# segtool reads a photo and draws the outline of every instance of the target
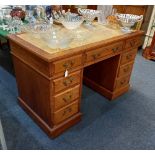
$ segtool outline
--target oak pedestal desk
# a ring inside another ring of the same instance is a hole
[[[141,44],[141,37],[144,33],[141,31],[136,31],[131,33],[125,34],[119,30],[115,30],[105,26],[99,25],[95,22],[93,30],[89,30],[81,26],[81,30],[82,34],[88,36],[83,40],[79,41],[75,39],[68,48],[56,50],[49,47],[42,39],[35,37],[31,33],[26,33],[15,35],[9,35],[9,39],[14,65],[19,95],[18,99],[20,104],[23,108],[37,123],[50,137],[55,137],[59,135],[64,131],[81,120],[80,108],[82,83],[84,81],[86,85],[98,92],[107,98],[111,100],[127,92],[129,88],[129,82],[134,61],[136,55],[137,49]],[[64,27],[60,30],[63,31]],[[66,74],[66,77],[63,75]]]

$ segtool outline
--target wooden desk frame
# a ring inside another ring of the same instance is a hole
[[[44,52],[40,49],[15,35],[10,35],[9,39],[13,58],[19,95],[18,99],[20,104],[23,108],[37,123],[50,137],[55,137],[59,135],[64,131],[81,120],[81,115],[80,108],[82,83],[84,79],[85,84],[103,95],[107,98],[111,100],[119,96],[128,91],[129,87],[129,82],[132,69],[137,50],[137,49],[141,44],[141,37],[144,33],[141,31],[137,31],[130,34],[125,34],[120,36],[94,43],[67,51],[60,54],[49,54]],[[64,73],[66,69],[69,71],[69,76],[65,78]]]

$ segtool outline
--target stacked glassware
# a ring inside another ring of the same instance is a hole
[[[20,18],[16,17],[18,16],[12,17],[11,17],[10,13],[12,9],[11,7],[7,7],[5,8],[1,8],[0,11],[0,29],[1,27],[4,31],[8,31],[10,33],[14,33],[12,34],[16,33],[20,33],[21,32],[21,28],[23,24],[23,23]]]
[[[139,15],[127,14],[120,14],[118,13],[115,15],[118,21],[119,21],[121,26],[124,26],[122,27],[121,28],[122,31],[127,33],[131,32],[131,27],[134,26],[135,23],[143,20],[143,15],[137,16]]]

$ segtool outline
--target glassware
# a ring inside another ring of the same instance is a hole
[[[3,11],[4,10],[0,9],[0,24],[3,24]]]
[[[11,15],[10,17],[10,13],[12,9],[10,8],[2,8],[3,19],[3,23],[6,24],[9,19],[10,21]]]
[[[81,16],[76,15],[78,14],[74,14],[70,13],[72,14],[66,15],[66,16],[61,18],[60,20],[62,24],[63,24],[66,29],[68,29],[72,30],[77,28],[81,25],[84,20],[85,19]]]
[[[84,18],[84,20],[87,22],[84,24],[88,25],[92,25],[92,21],[97,17],[98,17],[100,12],[97,10],[88,9],[84,9],[78,8],[78,13],[82,15]]]
[[[38,20],[41,20],[46,18],[46,15],[45,8],[42,6],[39,5],[33,10],[34,12],[33,16]]]
[[[65,32],[59,29],[52,28],[51,31],[46,32],[41,34],[41,37],[46,43],[50,48],[58,50],[59,49],[67,48],[71,42],[72,42],[73,38],[68,31],[65,31]]]
[[[59,41],[57,33],[57,31],[53,29],[53,31],[52,29],[50,33],[43,33],[41,34],[41,38],[45,41],[50,48],[54,49],[58,49],[59,47]]]
[[[21,19],[18,17],[16,16],[14,17],[9,20],[8,21],[7,25],[8,25],[10,32],[8,33],[13,33],[13,34],[17,33],[21,33],[21,28],[22,30],[23,23]]]
[[[111,15],[115,15],[117,13],[117,9],[115,8],[113,8],[111,14]]]
[[[30,22],[28,27],[30,28],[28,28],[31,33],[32,33],[35,38],[40,38],[40,34],[45,32],[49,30],[50,30],[51,26],[49,22],[47,21],[35,21],[33,22],[32,20],[31,24]]]
[[[25,14],[25,19],[28,23],[32,23],[30,22],[34,21],[33,12],[33,10],[26,10],[25,12],[26,16]]]
[[[120,25],[124,26],[121,28],[123,32],[127,32],[125,33],[131,32],[131,28],[135,23],[140,21],[143,20],[143,15],[137,16],[139,15],[127,14],[118,14],[118,13],[115,15],[117,19],[120,23]]]
[[[107,24],[107,18],[110,14],[111,16],[112,9],[112,5],[98,5],[97,10],[99,10],[100,14],[99,12],[98,21],[98,23],[101,24]]]

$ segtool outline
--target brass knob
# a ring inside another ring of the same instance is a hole
[[[74,61],[72,60],[69,61],[64,63],[63,66],[65,69],[71,69],[73,67],[74,63]]]
[[[121,85],[125,84],[126,80],[125,78],[124,80],[120,82]]]
[[[128,60],[132,58],[132,54],[130,54],[126,56],[127,61]]]
[[[92,59],[96,60],[97,59],[97,55],[95,54],[91,56],[94,58]]]
[[[67,94],[63,99],[64,102],[69,103],[70,102],[72,98],[72,94]]]
[[[116,47],[111,50],[114,52],[114,53],[118,51],[119,49],[119,47]]]
[[[125,67],[123,70],[125,73],[129,71],[129,70],[130,69],[128,65],[126,69]]]
[[[71,107],[67,107],[64,111],[62,115],[65,116],[66,114],[71,112],[72,110],[72,108]]]
[[[73,77],[69,77],[63,81],[64,86],[69,86],[71,84],[73,84],[71,83],[75,80],[74,79]]]
[[[95,61],[98,57],[100,57],[101,54],[99,53],[95,54],[92,55],[92,56]]]
[[[135,42],[137,41],[132,40],[131,42],[130,40],[130,45],[131,47],[135,46]]]

